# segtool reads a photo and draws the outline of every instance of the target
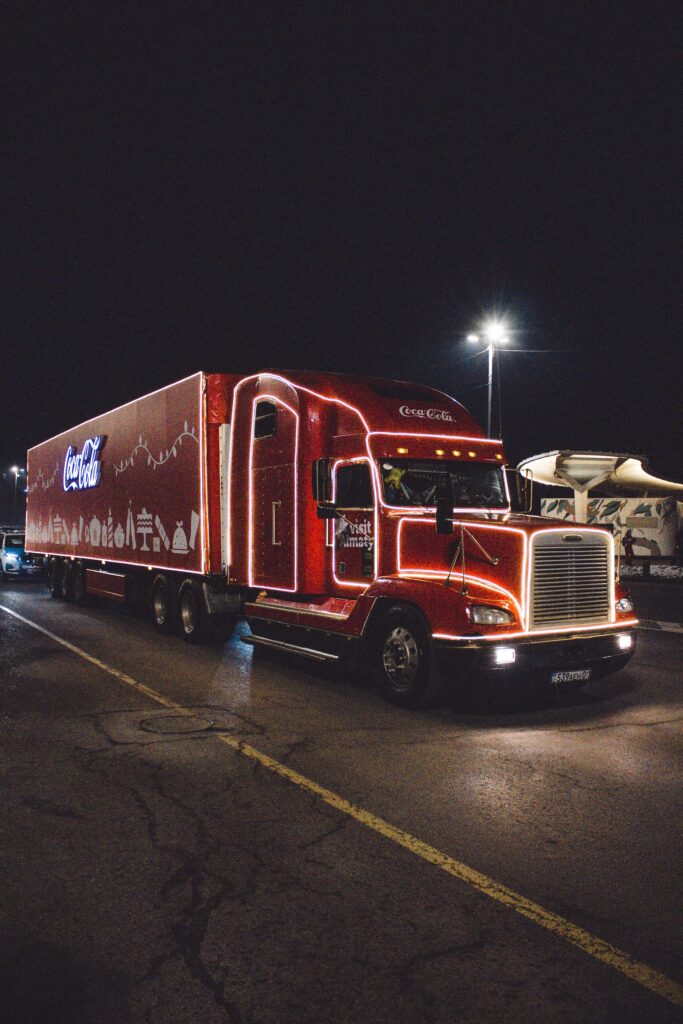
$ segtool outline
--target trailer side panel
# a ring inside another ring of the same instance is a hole
[[[206,566],[205,451],[204,375],[199,373],[79,425],[31,449],[28,454],[27,549],[34,552],[203,573]]]

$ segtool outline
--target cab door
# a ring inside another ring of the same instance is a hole
[[[297,521],[296,470],[298,415],[287,405],[274,398],[255,402],[252,426],[250,481],[250,585],[281,590],[297,590]]]
[[[375,503],[369,463],[365,461],[338,462],[334,474],[334,502],[337,516],[334,521],[333,574],[336,583],[342,586],[346,585],[367,586],[375,576]]]

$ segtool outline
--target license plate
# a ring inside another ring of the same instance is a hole
[[[577,681],[586,681],[590,679],[592,670],[590,668],[586,669],[561,671],[552,672],[551,679],[553,684]]]

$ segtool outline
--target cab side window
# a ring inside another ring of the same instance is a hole
[[[259,438],[272,436],[276,433],[277,427],[277,408],[275,404],[269,401],[259,401],[256,405],[254,423],[254,438]]]
[[[335,503],[336,507],[348,509],[370,509],[374,507],[373,491],[369,465],[364,462],[338,466],[336,477]]]

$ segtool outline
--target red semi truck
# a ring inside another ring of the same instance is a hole
[[[482,673],[511,681],[537,674],[552,683],[583,682],[620,668],[634,652],[636,620],[630,600],[615,581],[613,538],[607,530],[563,524],[511,512],[502,442],[487,438],[463,405],[436,389],[395,381],[323,373],[266,371],[248,376],[199,373],[81,424],[28,451],[27,550],[48,556],[48,583],[54,597],[82,603],[90,593],[123,601],[146,595],[154,625],[161,633],[178,629],[191,642],[205,637],[216,623],[245,614],[251,631],[243,640],[331,662],[360,650],[386,699],[405,707],[425,703],[451,678],[474,682]]]

